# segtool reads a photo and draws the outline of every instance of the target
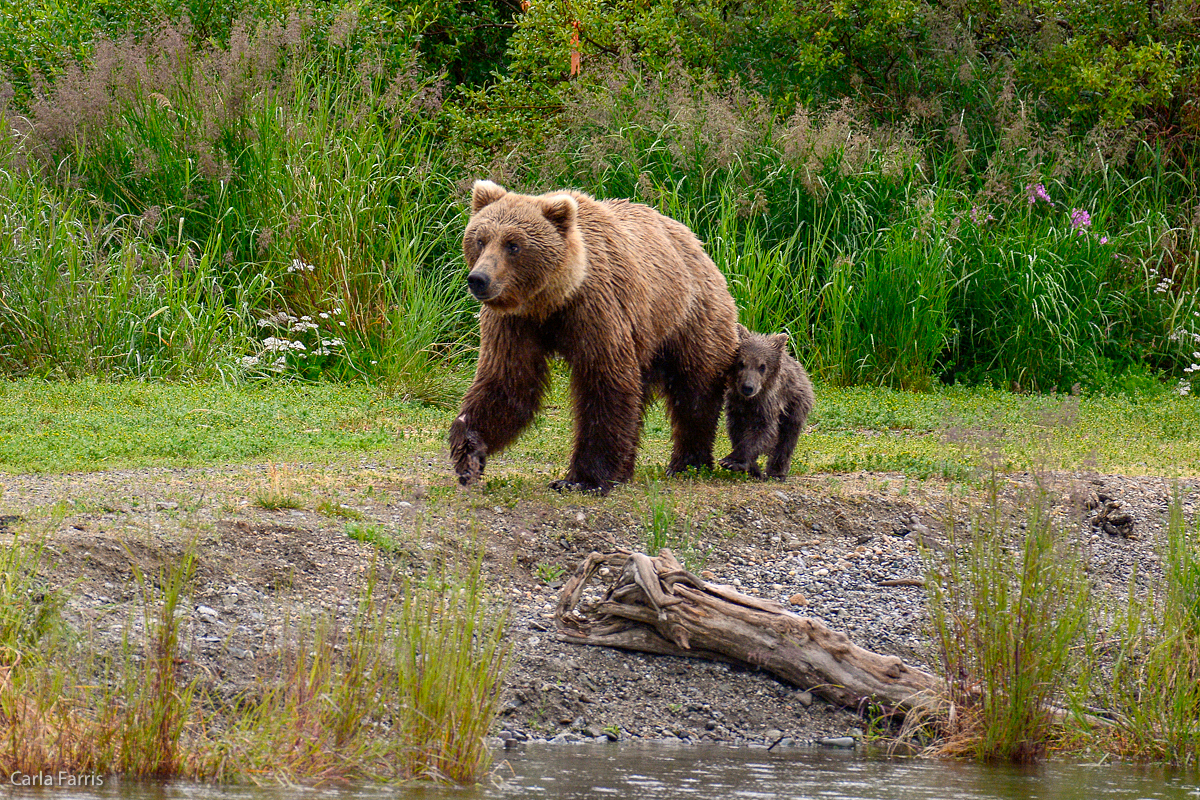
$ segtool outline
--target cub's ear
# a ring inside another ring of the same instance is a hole
[[[547,197],[541,199],[542,213],[558,230],[562,234],[566,234],[568,230],[574,226],[577,217],[578,207],[576,200],[568,194],[560,194]]]
[[[473,186],[472,199],[472,214],[478,213],[482,209],[502,198],[507,194],[507,190],[490,180],[476,180]]]
[[[779,352],[784,352],[789,338],[786,333],[778,333],[768,337],[768,344]]]
[[[750,336],[750,332],[748,328],[741,323],[737,323],[737,329],[738,335],[740,340],[745,340]]]

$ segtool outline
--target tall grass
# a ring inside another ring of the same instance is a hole
[[[430,139],[421,104],[430,84],[410,61],[385,74],[371,54],[317,45],[326,32],[295,16],[282,23],[239,23],[226,45],[195,43],[187,26],[164,26],[143,39],[100,40],[89,63],[66,69],[24,119],[12,120],[21,131],[6,161],[8,209],[4,245],[16,249],[4,281],[7,305],[0,343],[8,372],[103,372],[172,377],[244,371],[251,375],[365,377],[387,381],[404,393],[440,402],[457,393],[456,369],[468,354],[473,309],[457,273],[462,204],[458,201],[458,178]],[[185,352],[159,367],[144,350],[165,345]]]
[[[480,151],[448,136],[464,113],[487,118],[489,110],[447,107],[438,81],[384,41],[345,42],[333,23],[291,14],[278,22],[236,22],[228,38],[202,44],[186,25],[167,25],[141,38],[99,39],[86,64],[67,67],[10,127],[19,130],[5,157],[7,250],[0,357],[7,372],[45,374],[225,375],[233,363],[247,376],[367,377],[415,397],[450,403],[465,383],[475,339],[474,305],[462,287],[459,248],[469,179],[488,176],[529,192],[571,186],[605,197],[634,197],[686,222],[706,241],[750,328],[789,331],[810,371],[829,382],[923,389],[937,381],[991,384],[1027,390],[1118,387],[1127,372],[1190,380],[1200,343],[1200,225],[1198,184],[1151,146],[1104,130],[1066,140],[998,96],[985,103],[991,118],[973,123],[977,142],[927,126],[881,126],[854,104],[781,113],[745,86],[616,69],[601,83],[582,84],[546,139],[498,130],[492,148]],[[1030,202],[1029,187],[1044,185],[1047,199]]]
[[[1056,707],[1062,707],[1071,679],[1069,668],[1070,651],[1088,620],[1088,587],[1079,558],[1050,514],[1049,492],[1039,486],[1026,503],[1025,530],[1005,519],[994,478],[988,505],[973,514],[969,541],[963,542],[951,525],[950,548],[945,560],[931,559],[927,581],[933,630],[940,649],[953,712],[945,722],[940,753],[1025,763],[1039,760],[1049,743]]]
[[[728,278],[744,322],[757,330],[788,330],[810,371],[840,384],[872,383],[919,390],[936,381],[983,383],[1028,390],[1120,388],[1119,376],[1129,371],[1188,378],[1200,346],[1196,284],[1200,267],[1198,189],[1193,177],[1167,169],[1163,154],[1102,132],[1081,141],[1064,140],[1024,116],[997,111],[992,143],[977,151],[954,150],[899,130],[871,126],[850,104],[821,112],[801,108],[782,120],[739,87],[651,79],[640,73],[617,73],[603,86],[583,91],[566,116],[571,126],[527,172],[534,188],[568,184],[608,197],[632,196],[686,222],[699,234]],[[1044,185],[1048,199],[1030,203],[1030,187]]]
[[[4,263],[0,297],[0,368],[9,374],[78,376],[96,373],[170,378],[216,376],[233,368],[234,355],[250,341],[252,327],[245,309],[261,302],[266,288],[259,279],[222,288],[217,267],[221,249],[220,239],[165,250],[139,237],[125,238],[126,218],[99,224],[79,196],[70,199],[29,175],[0,164],[0,259]]]
[[[1136,591],[1132,581],[1124,616],[1115,632],[1119,641],[1112,676],[1112,705],[1116,711],[1116,725],[1110,733],[1118,752],[1140,759],[1190,766],[1200,765],[1200,538],[1195,521],[1185,521],[1181,498],[1177,493],[1170,507],[1161,583],[1155,584],[1147,595]]]
[[[471,783],[480,779],[491,761],[485,738],[499,710],[499,690],[508,670],[507,618],[486,600],[476,571],[462,576],[446,575],[423,584],[407,583],[401,599],[393,601],[373,577],[361,599],[356,617],[344,630],[331,618],[315,620],[306,636],[288,651],[279,674],[242,700],[229,728],[207,751],[202,771],[224,779],[268,773],[282,779],[362,776]]]
[[[279,670],[265,673],[257,686],[229,700],[206,693],[197,674],[187,675],[180,639],[180,604],[189,590],[196,565],[193,552],[162,572],[155,587],[139,573],[144,613],[141,626],[130,626],[119,652],[95,652],[81,632],[67,638],[59,609],[66,598],[36,589],[43,550],[20,542],[8,549],[0,566],[0,614],[5,638],[0,648],[0,766],[9,772],[92,774],[291,782],[357,778],[420,779],[467,783],[479,780],[490,763],[485,737],[498,712],[499,693],[508,664],[506,613],[487,599],[477,570],[405,585],[398,599],[372,576],[361,595],[357,613],[348,621],[325,615],[301,626],[300,639],[281,642]]]

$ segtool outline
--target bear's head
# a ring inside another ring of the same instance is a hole
[[[511,193],[491,181],[481,180],[473,184],[472,215],[467,225],[463,244],[465,260],[470,269],[467,280],[469,290],[474,297],[498,313],[544,317],[561,307],[581,286],[586,276],[586,252],[578,224],[579,207],[576,198],[564,192],[535,196]]]
[[[738,324],[739,347],[731,379],[731,387],[744,398],[753,398],[773,382],[779,370],[782,357],[785,352],[788,339],[787,334],[781,333],[767,336],[749,331],[745,326]]]

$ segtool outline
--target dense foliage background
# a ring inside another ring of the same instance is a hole
[[[1021,390],[1188,391],[1200,357],[1200,196],[1195,175],[1200,125],[1200,8],[1195,1],[913,0],[809,2],[614,0],[366,0],[299,5],[273,0],[82,0],[0,0],[1,97],[8,134],[0,145],[0,368],[8,375],[110,374],[149,377],[365,377],[433,401],[452,401],[469,375],[477,325],[463,284],[459,244],[470,183],[483,176],[530,193],[571,186],[604,197],[634,197],[692,225],[726,275],[749,327],[790,332],[801,360],[823,381],[923,389],[939,382],[997,385]]]

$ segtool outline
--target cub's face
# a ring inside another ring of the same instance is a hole
[[[748,399],[756,396],[773,381],[778,371],[780,362],[788,338],[786,334],[778,334],[767,336],[751,332],[739,324],[740,343],[731,381],[731,388],[743,397]]]
[[[562,283],[571,281],[563,275],[572,263],[571,238],[579,239],[575,229],[577,204],[570,195],[529,196],[510,193],[490,181],[476,181],[472,202],[473,212],[464,236],[463,249],[469,272],[467,279],[468,289],[477,300],[500,313],[527,313],[539,305],[561,303]],[[574,291],[577,282],[568,289]]]

